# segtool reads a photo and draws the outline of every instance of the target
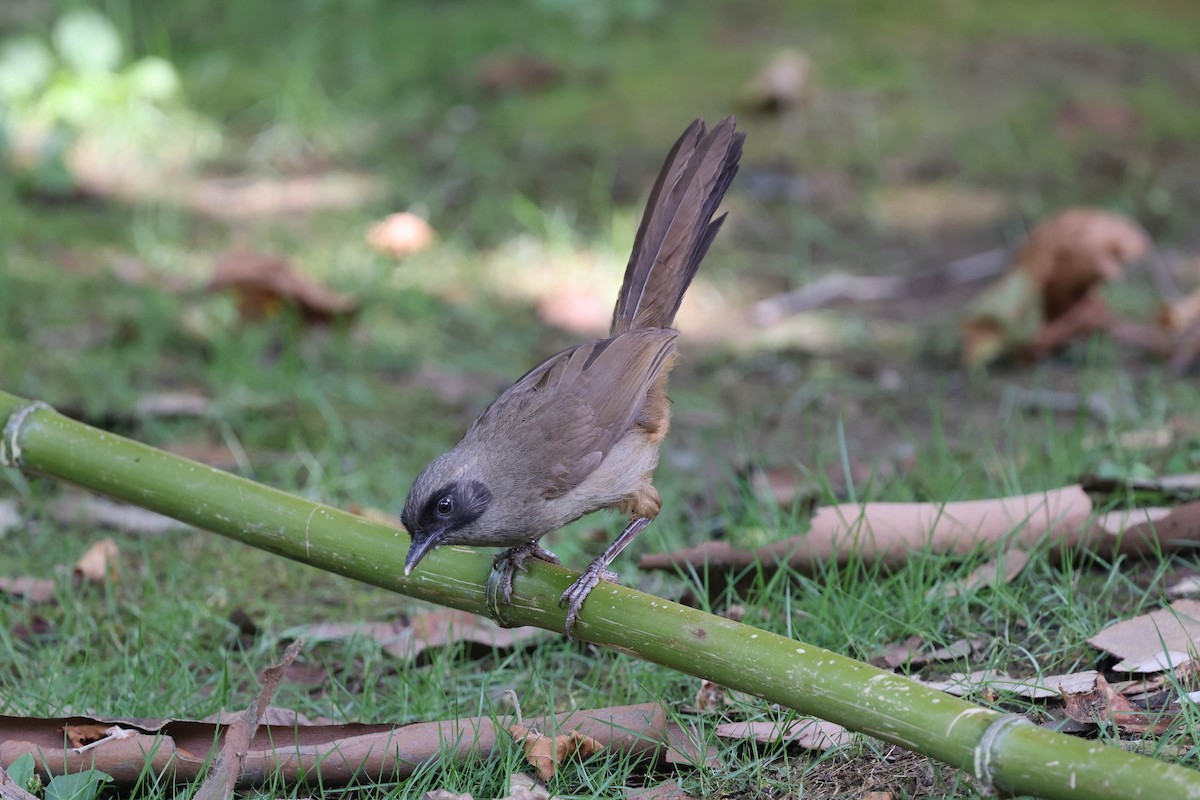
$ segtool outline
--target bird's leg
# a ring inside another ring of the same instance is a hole
[[[615,559],[652,520],[647,517],[637,517],[630,522],[616,539],[606,549],[601,555],[591,562],[581,575],[562,595],[559,602],[560,606],[567,605],[565,633],[568,639],[578,619],[583,601],[601,580],[616,583],[619,577],[608,568]]]
[[[526,572],[525,562],[530,558],[534,558],[556,565],[561,565],[561,560],[553,553],[543,548],[535,541],[507,549],[494,557],[493,562],[493,569],[504,569],[501,587],[503,601],[506,605],[511,603],[512,585],[516,570]]]

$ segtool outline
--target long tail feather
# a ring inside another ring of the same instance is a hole
[[[611,333],[616,335],[640,328],[665,328],[671,326],[682,299],[725,218],[712,219],[738,168],[745,134],[735,133],[735,118],[727,117],[706,134],[703,120],[697,119],[686,129],[669,153],[648,199],[614,311]]]

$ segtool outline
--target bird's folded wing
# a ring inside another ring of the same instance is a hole
[[[679,333],[672,329],[639,329],[608,339],[597,340],[562,351],[533,368],[496,399],[473,424],[464,439],[486,433],[488,447],[518,448],[524,452],[526,463],[537,464],[539,487],[545,497],[555,497],[573,489],[597,468],[612,447],[634,425],[652,383],[667,366]]]

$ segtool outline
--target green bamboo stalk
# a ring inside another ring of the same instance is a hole
[[[970,773],[985,784],[1006,793],[1095,800],[1126,798],[1200,798],[1200,773],[1094,742],[1053,733],[1012,715],[981,707],[824,649],[692,609],[621,586],[601,584],[588,597],[575,632],[578,637],[820,717],[929,756]],[[0,445],[0,462],[56,477],[283,556],[426,601],[489,616],[506,626],[533,625],[560,632],[566,620],[556,600],[575,575],[567,570],[538,562],[517,580],[510,608],[496,604],[491,554],[449,546],[434,550],[410,577],[402,576],[408,534],[67,419],[47,406],[0,392],[0,419],[7,419]]]

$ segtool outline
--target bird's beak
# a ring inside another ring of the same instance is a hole
[[[410,547],[407,554],[404,573],[407,577],[420,561],[433,549],[439,544],[442,537],[442,531],[435,531],[424,535],[418,534],[412,534]]]

